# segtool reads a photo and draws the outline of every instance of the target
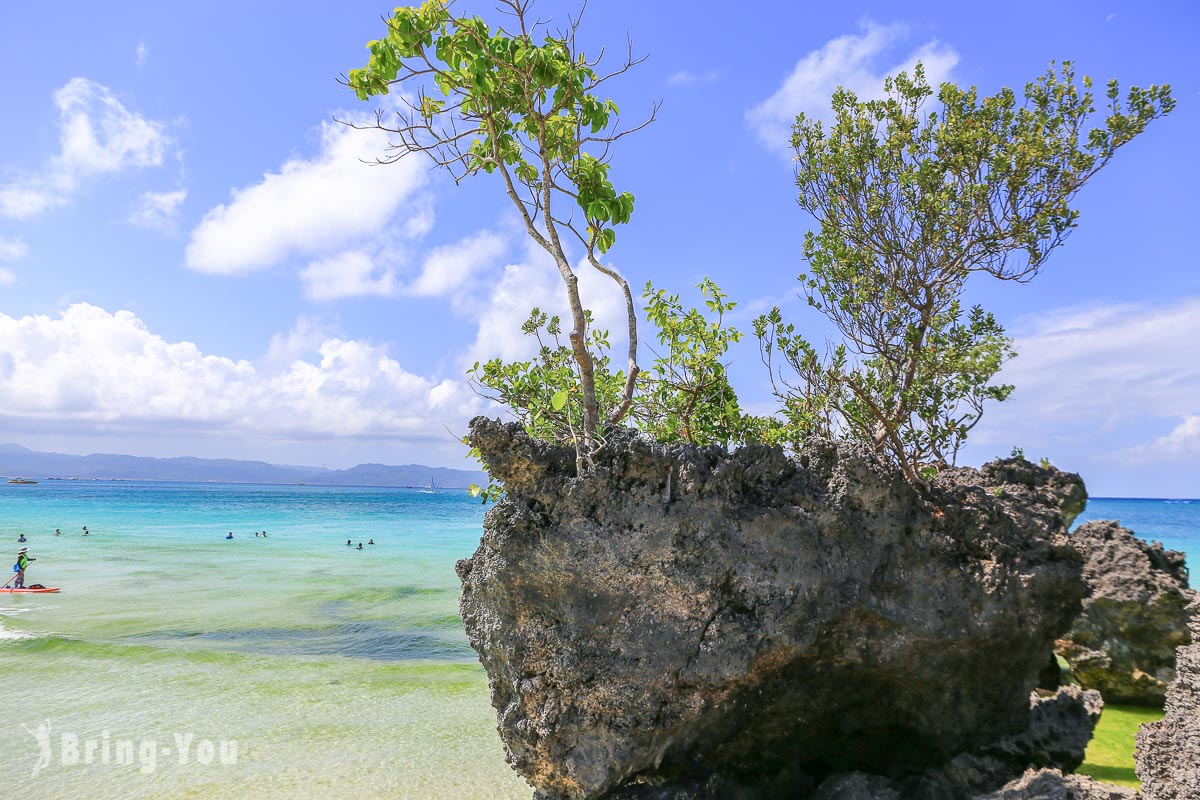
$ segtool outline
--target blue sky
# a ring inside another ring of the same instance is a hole
[[[558,304],[557,278],[524,241],[497,183],[484,175],[459,187],[418,161],[379,168],[360,164],[384,143],[332,121],[370,111],[337,82],[338,75],[365,62],[364,43],[378,35],[389,6],[356,1],[335,4],[209,2],[188,7],[157,3],[3,5],[0,14],[0,322],[0,439],[47,450],[248,458],[339,467],[365,461],[461,466],[463,453],[450,434],[485,407],[463,384],[463,368],[479,357],[522,352],[518,324],[530,306]],[[592,0],[581,35],[589,52],[605,44],[619,58],[627,35],[649,60],[610,90],[630,118],[663,100],[656,124],[625,142],[612,167],[615,183],[638,197],[635,215],[610,258],[636,287],[647,281],[686,293],[707,274],[742,304],[734,322],[747,330],[753,314],[779,302],[805,329],[822,336],[822,323],[795,298],[802,237],[811,222],[797,209],[786,147],[787,122],[800,110],[819,115],[839,82],[871,94],[887,73],[922,57],[932,77],[977,85],[984,92],[1025,84],[1055,59],[1072,59],[1083,73],[1128,84],[1171,83],[1178,102],[1175,112],[1122,152],[1080,195],[1081,225],[1034,283],[1020,287],[977,279],[968,298],[997,312],[1022,352],[1005,371],[1018,390],[1008,403],[991,407],[961,460],[976,464],[1016,447],[1082,473],[1095,495],[1200,497],[1200,274],[1192,245],[1199,182],[1200,8],[1194,2],[833,4],[765,3],[741,13],[724,4]],[[748,340],[733,354],[735,378],[745,405],[766,412],[771,398],[756,347]],[[600,283],[586,284],[601,320],[615,319],[618,299]],[[576,4],[543,1],[538,11],[562,19]],[[463,3],[456,8],[491,13],[491,3]]]

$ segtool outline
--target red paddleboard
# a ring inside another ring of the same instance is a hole
[[[0,589],[0,592],[15,593],[55,593],[60,592],[60,588],[6,588]]]

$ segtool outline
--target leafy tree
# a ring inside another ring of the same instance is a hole
[[[659,441],[730,445],[745,440],[745,419],[728,377],[724,358],[731,343],[740,341],[742,334],[735,328],[724,324],[724,316],[736,307],[712,280],[706,278],[699,286],[710,318],[696,308],[684,309],[677,294],[670,295],[648,282],[644,291],[648,321],[656,327],[658,340],[664,350],[640,379],[640,392],[635,401],[634,416],[639,427]]]
[[[578,440],[584,411],[573,350],[562,338],[561,320],[535,307],[521,329],[525,334],[536,338],[538,345],[537,355],[530,360],[509,362],[497,357],[482,364],[476,362],[468,372],[468,380],[480,394],[508,408],[531,436],[546,441],[570,445]],[[603,414],[623,402],[625,375],[621,372],[612,372],[610,368],[608,332],[593,327],[590,311],[585,311],[589,338],[588,345],[593,357],[597,404]]]
[[[640,373],[633,405],[626,421],[661,442],[686,442],[696,444],[732,444],[744,440],[744,419],[722,360],[730,343],[741,339],[740,331],[724,324],[724,315],[737,306],[709,279],[699,286],[711,319],[696,308],[685,309],[677,296],[647,284],[643,296],[647,303],[645,310],[663,348],[647,371]],[[496,357],[467,371],[470,382],[481,395],[509,408],[530,435],[545,441],[568,443],[575,441],[583,412],[572,351],[562,339],[560,319],[535,308],[521,330],[538,341],[538,354],[531,360],[508,362]],[[597,402],[602,414],[622,402],[626,374],[610,369],[608,332],[592,327],[590,312],[585,312],[589,325],[589,347],[594,354]]]
[[[616,424],[629,412],[639,371],[637,323],[632,294],[623,276],[599,259],[616,243],[616,226],[629,222],[635,202],[630,192],[618,192],[609,178],[609,162],[615,142],[652,121],[655,115],[634,128],[621,128],[617,104],[597,94],[603,84],[639,63],[630,53],[614,73],[597,73],[598,59],[590,61],[575,46],[579,19],[572,19],[566,30],[555,34],[528,16],[531,0],[499,0],[499,8],[511,18],[511,29],[492,27],[480,17],[454,16],[443,0],[428,0],[419,6],[397,8],[388,20],[386,36],[369,43],[369,64],[349,72],[347,82],[361,100],[402,89],[395,115],[378,112],[373,127],[392,133],[393,143],[384,163],[414,154],[425,154],[459,181],[481,173],[498,174],[530,237],[553,258],[567,290],[572,326],[567,335],[582,409],[573,433],[579,471],[585,470],[600,445],[601,413],[587,318],[567,249],[569,240],[578,242],[589,265],[618,283],[627,304],[628,364],[620,400],[608,408],[604,423]]]
[[[828,127],[800,115],[792,129],[799,203],[818,223],[803,240],[808,272],[799,278],[807,300],[836,326],[844,341],[822,355],[775,309],[754,321],[760,347],[782,405],[782,438],[795,444],[810,433],[841,434],[864,440],[895,460],[910,480],[922,484],[937,467],[951,462],[989,400],[1005,400],[1012,388],[991,381],[1013,350],[999,322],[979,307],[964,311],[960,299],[969,274],[980,272],[1009,281],[1030,281],[1076,225],[1075,194],[1126,144],[1174,107],[1168,86],[1132,87],[1123,99],[1116,81],[1108,82],[1104,120],[1089,127],[1096,107],[1088,77],[1078,86],[1072,65],[1066,62],[1025,86],[1023,103],[1010,88],[980,99],[976,90],[944,83],[937,92],[937,107],[929,108],[933,92],[918,64],[912,76],[902,73],[886,81],[884,99],[863,102],[843,88],[833,95],[834,122]]]

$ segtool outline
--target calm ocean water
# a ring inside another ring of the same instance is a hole
[[[44,481],[36,486],[0,486],[0,557],[15,558],[18,534],[25,533],[34,561],[26,580],[64,588],[56,595],[0,595],[0,674],[4,678],[7,723],[0,727],[0,771],[11,794],[61,798],[294,798],[315,796],[425,800],[529,798],[530,790],[505,764],[483,672],[467,644],[457,611],[456,559],[472,554],[481,532],[482,508],[462,491],[243,485]],[[49,762],[33,776],[43,751],[37,736],[48,723]],[[236,764],[221,764],[221,741],[231,762],[231,739],[237,742]],[[363,552],[346,546],[346,540],[365,543]],[[92,764],[85,764],[88,741],[94,746]],[[79,763],[69,763],[77,739]]]
[[[461,491],[323,487],[56,481],[0,488],[0,558],[14,556],[23,532],[35,561],[26,581],[64,587],[60,595],[0,595],[0,673],[4,677],[7,724],[0,726],[0,770],[11,794],[62,798],[293,798],[306,797],[492,800],[529,797],[530,790],[505,766],[483,673],[466,642],[457,612],[458,583],[453,562],[472,553],[481,532],[482,508]],[[1112,518],[1200,561],[1200,502],[1093,499],[1079,521]]]

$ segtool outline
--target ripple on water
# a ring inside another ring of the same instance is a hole
[[[137,636],[142,641],[164,643],[186,640],[190,643],[202,643],[243,653],[279,656],[342,657],[391,662],[418,660],[450,662],[473,661],[474,655],[462,635],[447,636],[445,631],[408,628],[401,630],[370,622],[347,622],[315,628],[275,628],[271,627],[215,631],[156,631]]]

